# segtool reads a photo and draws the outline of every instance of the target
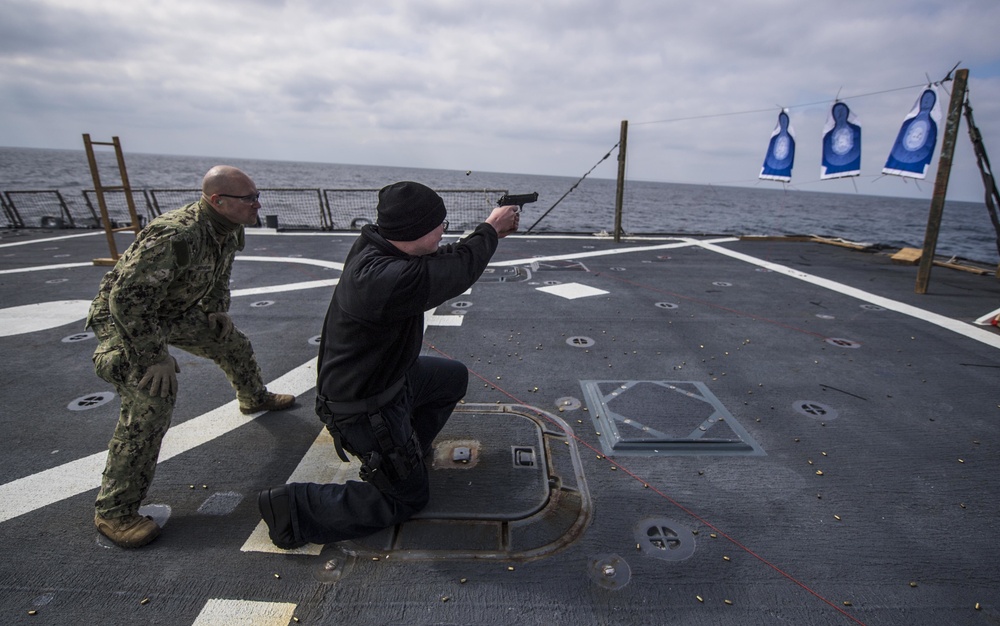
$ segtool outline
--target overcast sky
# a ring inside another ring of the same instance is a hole
[[[629,120],[627,172],[629,179],[781,188],[781,183],[756,179],[780,107],[788,107],[798,143],[792,188],[806,190],[930,197],[935,171],[919,184],[879,175],[900,125],[928,80],[940,81],[957,62],[970,71],[971,103],[995,165],[1000,163],[1000,0],[660,0],[435,0],[388,0],[0,0],[0,146],[82,149],[81,133],[106,140],[119,135],[127,152],[249,158],[581,176],[618,142],[621,120]],[[852,180],[819,181],[820,141],[827,112],[838,94],[858,116],[863,130],[862,176]],[[964,120],[957,147],[949,198],[982,200],[982,187]],[[614,179],[617,167],[612,157],[592,175]],[[946,111],[951,84],[940,94]]]

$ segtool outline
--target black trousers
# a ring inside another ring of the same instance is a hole
[[[383,529],[405,521],[425,507],[429,499],[428,467],[419,462],[406,478],[381,491],[371,483],[355,480],[339,484],[292,483],[288,485],[293,530],[296,540],[324,544],[366,536]],[[469,372],[462,362],[434,357],[420,357],[407,373],[404,388],[389,405],[382,407],[381,414],[396,445],[405,445],[414,431],[425,454],[430,451],[434,439],[444,426],[456,405],[466,395]],[[354,416],[336,416],[343,438],[343,446],[358,457],[378,448],[367,414]]]

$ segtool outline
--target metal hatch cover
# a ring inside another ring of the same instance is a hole
[[[434,443],[435,455],[429,470],[431,499],[426,508],[408,521],[365,538],[338,544],[339,549],[351,556],[390,557],[394,560],[508,559],[531,560],[544,557],[570,545],[582,535],[592,519],[592,504],[572,430],[561,418],[536,408],[522,405],[468,404],[459,405]]]
[[[763,456],[767,454],[702,382],[695,381],[581,381],[584,395],[595,421],[604,453],[609,456],[730,455]]]

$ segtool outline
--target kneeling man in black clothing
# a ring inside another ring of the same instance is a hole
[[[433,190],[416,182],[399,182],[380,189],[376,225],[365,225],[347,257],[326,317],[320,343],[316,411],[334,438],[339,456],[346,462],[345,450],[363,461],[359,480],[338,484],[293,483],[260,491],[257,502],[273,543],[286,550],[309,543],[324,544],[365,536],[406,520],[425,507],[429,499],[428,470],[423,459],[432,453],[432,443],[467,390],[468,369],[458,361],[421,355],[425,312],[463,293],[478,280],[498,246],[498,240],[518,230],[518,206],[498,207],[470,234],[457,243],[439,246],[447,225],[444,201]]]

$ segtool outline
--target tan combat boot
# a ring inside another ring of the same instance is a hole
[[[286,409],[294,405],[295,401],[295,396],[288,394],[280,394],[268,392],[265,398],[258,404],[254,406],[240,406],[241,413],[250,414],[265,411],[278,411]]]
[[[100,533],[119,546],[125,548],[137,548],[148,544],[158,536],[161,528],[149,516],[131,515],[118,518],[105,518],[95,513],[95,525]]]

